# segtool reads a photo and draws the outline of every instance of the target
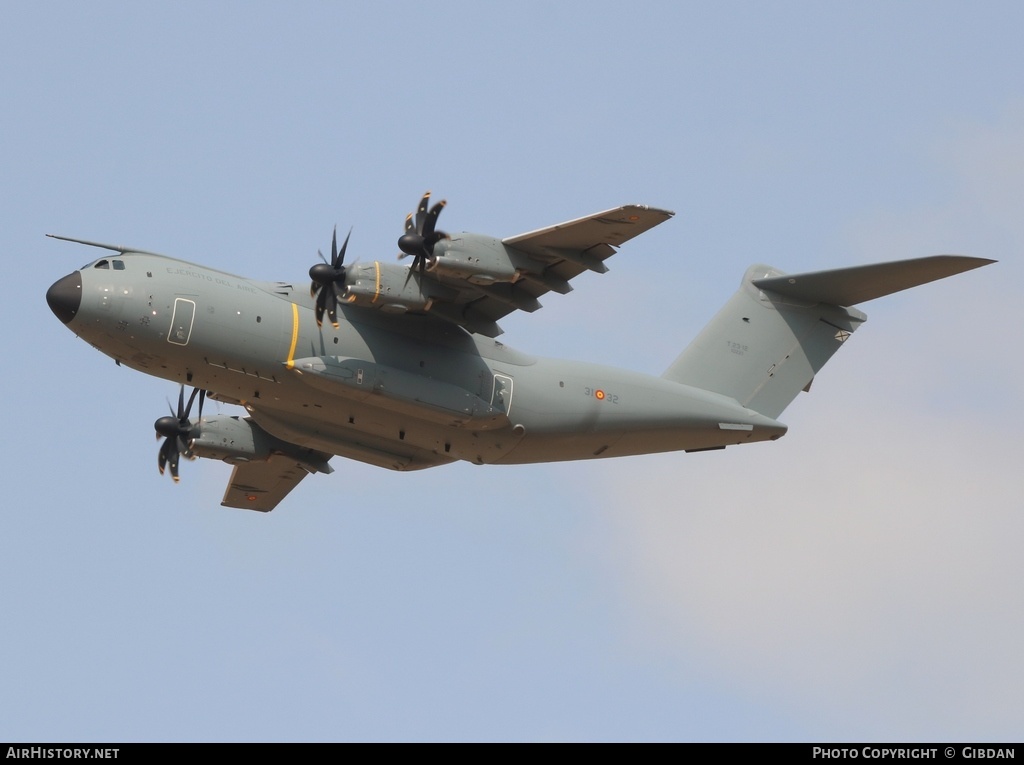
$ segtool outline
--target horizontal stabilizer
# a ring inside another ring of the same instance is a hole
[[[772,276],[752,280],[752,284],[758,288],[803,301],[843,306],[851,306],[996,262],[988,259],[951,255],[940,255],[930,257],[823,271]]]

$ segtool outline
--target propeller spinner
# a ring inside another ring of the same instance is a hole
[[[311,296],[316,298],[315,316],[319,328],[322,324],[323,314],[327,314],[333,326],[337,329],[339,325],[336,316],[338,300],[344,287],[346,270],[343,265],[351,228],[339,252],[337,247],[336,226],[332,238],[331,261],[327,261],[318,249],[318,253],[324,262],[316,264],[310,268],[309,275],[312,282],[310,292]]]
[[[180,455],[188,453],[190,437],[193,425],[189,419],[190,410],[198,392],[199,404],[197,422],[201,420],[203,404],[206,394],[205,390],[193,389],[186,407],[184,400],[184,386],[180,387],[177,413],[171,408],[171,415],[159,418],[154,424],[158,440],[162,435],[165,439],[158,452],[158,464],[160,475],[164,474],[165,468],[168,464],[174,482],[179,482],[178,467]]]
[[[425,271],[429,259],[433,254],[434,247],[438,241],[449,238],[447,233],[435,229],[438,216],[446,204],[445,200],[440,201],[428,210],[430,195],[429,191],[424,194],[415,215],[415,222],[412,212],[407,216],[405,222],[405,233],[398,239],[398,245],[402,252],[399,259],[411,254],[414,258],[412,267],[419,270],[421,274]]]

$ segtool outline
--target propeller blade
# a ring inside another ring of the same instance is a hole
[[[324,304],[324,299],[326,294],[326,290],[317,296],[315,308],[315,317],[318,328],[322,326],[322,319],[325,311]]]
[[[197,424],[201,419],[206,393],[205,389],[193,388],[186,405],[184,394],[184,384],[179,390],[177,411],[167,402],[172,415],[159,418],[154,424],[158,440],[162,436],[164,440],[158,451],[158,468],[162,476],[169,465],[172,478],[175,482],[179,481],[178,468],[181,454],[184,454],[192,460],[193,456],[188,454],[194,425],[190,419],[191,409],[198,395],[199,401]]]
[[[436,222],[441,211],[446,206],[446,201],[442,200],[433,206],[430,210],[426,219],[424,227],[421,233],[428,242],[433,236]]]
[[[179,412],[180,419],[183,425],[189,422],[189,417],[191,409],[199,390],[194,388],[189,398],[188,403],[183,412]],[[182,396],[183,394],[183,386],[182,387]]]
[[[335,226],[332,234],[331,261],[327,261],[318,249],[318,253],[324,262],[311,267],[309,271],[311,282],[310,295],[315,298],[315,316],[318,328],[322,327],[323,315],[327,313],[335,329],[339,326],[336,318],[338,301],[344,289],[346,274],[344,262],[352,230],[350,229],[340,249],[337,244],[337,231]]]
[[[411,268],[424,274],[437,242],[448,237],[446,233],[436,230],[436,225],[439,215],[446,205],[445,199],[429,207],[431,193],[427,191],[423,196],[415,213],[408,214],[405,219],[404,229],[405,233],[397,240],[400,251],[399,260],[411,254],[414,258]]]
[[[309,275],[311,280],[310,293],[310,297],[315,297],[321,286],[320,282],[317,275],[320,269],[320,264],[316,264],[310,268]],[[322,252],[318,248],[318,255],[323,263],[329,265]]]
[[[351,227],[343,243],[338,257],[338,261],[335,265],[335,269],[340,269],[343,265],[347,248],[347,247],[352,231]]]
[[[431,192],[427,191],[422,198],[416,212],[416,231],[421,234],[422,234],[427,213],[427,207],[429,203]]]

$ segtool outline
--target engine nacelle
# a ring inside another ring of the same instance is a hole
[[[203,418],[192,430],[199,433],[189,443],[189,453],[194,456],[222,460],[229,463],[245,462],[268,459],[275,451],[275,439],[250,420],[236,416],[216,415]]]
[[[425,311],[429,309],[434,299],[447,296],[450,291],[435,283],[422,283],[419,273],[404,266],[376,261],[368,264],[356,264],[348,267],[343,298],[348,303],[395,313],[403,313],[407,311]]]
[[[428,261],[427,269],[438,274],[466,279],[472,283],[483,285],[488,285],[497,282],[511,282],[515,280],[518,270],[516,261],[526,257],[503,244],[500,240],[487,236],[469,233],[461,233],[450,239],[442,240],[435,244],[432,257]]]

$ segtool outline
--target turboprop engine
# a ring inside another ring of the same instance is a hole
[[[277,449],[276,439],[265,432],[249,419],[237,416],[215,415],[201,420],[193,429],[194,436],[189,443],[189,455],[197,457],[222,460],[231,464],[268,459]]]
[[[393,313],[403,313],[407,311],[428,311],[435,299],[453,297],[455,292],[429,279],[423,279],[417,271],[398,265],[376,261],[371,263],[356,264],[348,268],[342,299],[348,303],[382,310]]]
[[[435,246],[426,266],[427,270],[442,275],[466,279],[475,284],[487,285],[499,282],[511,282],[516,279],[518,271],[515,261],[527,257],[511,249],[495,238],[478,234],[464,233],[455,238],[439,241]]]

